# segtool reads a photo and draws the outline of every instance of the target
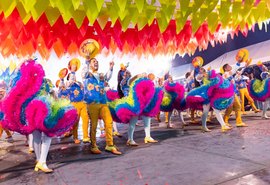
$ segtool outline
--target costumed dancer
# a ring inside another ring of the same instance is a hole
[[[249,78],[241,74],[241,70],[238,70],[234,78],[238,92],[239,92],[241,103],[241,108],[242,114],[246,114],[245,109],[245,98],[247,98],[247,99],[255,113],[261,112],[260,111],[256,106],[253,99],[251,97],[248,91],[247,86],[247,80],[249,80]]]
[[[2,109],[2,102],[6,95],[7,87],[7,86],[5,82],[1,80],[0,83],[0,109]],[[6,137],[5,140],[9,142],[13,142],[13,138],[11,132],[9,130],[2,128],[1,124],[1,120],[0,122],[0,138],[1,138],[4,131],[6,133]]]
[[[110,90],[109,84],[105,79],[105,77],[103,73],[100,73],[100,84],[102,85],[99,85],[105,88],[103,88],[105,93]],[[122,133],[121,135],[118,131],[117,125],[115,121],[113,121],[113,136],[114,136],[122,137]],[[101,136],[99,137],[105,137],[106,134],[105,133],[104,122],[101,120],[99,120],[100,129],[101,131]],[[106,102],[107,100],[107,95],[106,97]],[[119,96],[119,91],[118,94]]]
[[[163,79],[164,79],[163,82],[163,92],[164,90],[164,84],[167,80],[168,82],[168,79],[170,75],[169,76],[169,71],[167,71],[164,76]],[[169,122],[169,112],[164,112],[165,118],[165,123],[168,124]]]
[[[80,118],[82,119],[83,140],[83,143],[87,143],[90,142],[88,127],[89,123],[88,111],[87,110],[87,105],[84,101],[84,88],[82,83],[76,80],[76,72],[80,67],[80,63],[79,59],[75,58],[74,58],[70,60],[68,64],[68,68],[71,72],[68,74],[67,79],[67,86],[71,103],[76,109],[79,116],[77,122],[74,124],[73,129],[73,136],[74,142],[77,144],[81,142],[78,138],[78,129]]]
[[[1,107],[1,102],[5,97],[8,92],[9,92],[9,88],[11,84],[11,80],[14,76],[16,72],[16,64],[13,62],[11,62],[9,66],[4,70],[2,72],[0,76],[1,81],[0,82],[0,105]],[[3,129],[0,121],[0,139],[4,131],[6,134],[5,140],[8,142],[12,143],[14,141],[12,135],[13,133],[11,132],[7,129]]]
[[[71,129],[77,118],[77,113],[68,100],[56,100],[47,93],[52,92],[48,87],[52,86],[47,84],[51,82],[44,78],[45,73],[41,65],[33,60],[27,60],[26,62],[22,63],[11,85],[11,89],[2,103],[1,114],[2,125],[3,127],[20,133],[26,135],[33,133],[34,150],[36,155],[36,160],[35,171],[41,170],[47,173],[54,171],[48,168],[46,161],[47,155],[49,150],[52,137],[61,135],[65,132]]]
[[[121,88],[121,83],[124,77],[125,71],[126,73],[127,68],[129,65],[129,63],[126,64],[128,65],[124,65],[122,62],[120,65],[120,69],[118,73],[118,76],[117,81],[118,79],[117,88],[118,94],[120,98],[124,97],[125,96],[124,93]]]
[[[160,78],[158,78],[156,87],[163,88],[164,84],[164,78],[162,77]],[[160,115],[160,110],[156,117],[157,121],[160,123],[161,122]],[[166,117],[165,119],[167,119]]]
[[[136,146],[138,145],[134,140],[133,136],[136,124],[140,116],[144,122],[145,138],[145,143],[156,143],[157,141],[152,138],[150,130],[151,128],[150,122],[152,117],[156,116],[159,111],[159,109],[162,99],[163,93],[161,88],[156,88],[153,82],[148,78],[146,74],[139,74],[129,79],[128,83],[129,87],[129,92],[127,96],[120,99],[115,99],[118,97],[113,95],[115,93],[110,93],[112,95],[109,95],[109,91],[107,93],[107,97],[112,101],[108,102],[110,110],[113,116],[114,121],[121,123],[129,123],[128,134],[128,138],[127,145],[132,146]],[[153,75],[148,76],[152,79]]]
[[[109,89],[106,90],[106,95],[107,103],[108,103],[120,98],[117,90]],[[116,119],[113,119],[113,132],[114,130],[113,135],[115,136],[122,137],[122,133],[121,135],[118,130],[117,125],[116,123],[120,123],[120,120]],[[118,121],[115,121],[116,120]]]
[[[100,82],[102,85],[103,87],[104,85],[104,90],[106,94],[106,101],[108,100],[107,96],[107,92],[110,91],[112,91],[109,86],[109,83],[106,81],[105,80],[104,74],[102,73],[100,73]],[[114,120],[113,122],[113,136],[123,137],[121,136],[123,135],[119,133],[116,122]],[[104,124],[102,120],[99,120],[100,129],[101,131],[101,136],[99,137],[105,137],[105,133]],[[117,97],[119,98],[119,92],[116,91],[116,93],[118,93]],[[127,73],[127,70],[126,71]]]
[[[113,143],[113,131],[112,127],[113,123],[112,117],[108,106],[106,103],[106,97],[105,93],[104,88],[100,82],[100,76],[98,72],[99,67],[99,63],[97,59],[93,57],[98,53],[99,49],[99,45],[96,40],[91,39],[87,39],[81,44],[80,49],[81,55],[86,58],[86,64],[82,71],[82,75],[84,86],[84,92],[85,94],[84,99],[87,104],[88,113],[91,121],[91,130],[90,134],[91,146],[91,152],[94,154],[102,154],[98,147],[96,141],[96,131],[99,117],[104,121],[106,136],[106,145],[105,150],[117,155],[120,155],[121,153]],[[114,62],[112,61],[109,66],[110,67],[109,71],[105,75],[105,81],[107,81],[111,78],[113,70]]]
[[[268,106],[270,101],[270,89],[269,91],[270,83],[270,76],[268,68],[260,62],[259,61],[257,65],[261,71],[260,78],[261,76],[262,81],[258,79],[252,79],[249,84],[248,87],[248,89],[252,98],[259,101],[263,102],[263,105],[262,118],[266,119],[270,119],[269,118],[266,113],[267,113]]]
[[[195,82],[193,76],[191,72],[188,72],[185,74],[186,84],[185,88],[187,92],[188,92],[195,88]]]
[[[208,74],[207,74],[205,69],[202,67],[201,66],[200,71],[197,75],[196,77],[196,81],[200,83],[201,84],[200,86],[204,84],[207,84],[208,78]],[[210,109],[209,107],[210,111],[210,116],[207,120],[209,110],[208,109],[209,108],[205,109],[202,110],[204,110],[203,113],[202,118],[203,122],[204,122],[206,118],[206,122],[211,122],[211,120],[213,117],[213,113],[214,113],[213,109]],[[211,67],[210,67],[206,70],[209,71],[211,70]],[[205,129],[204,131],[210,131],[209,129]]]
[[[206,71],[205,69],[201,67],[197,76],[196,77],[198,82],[202,82],[202,85],[190,91],[187,95],[186,100],[187,106],[195,110],[203,110],[202,121],[202,129],[205,133],[210,131],[207,126],[207,118],[210,108],[213,108],[217,119],[221,126],[221,132],[225,132],[231,129],[226,125],[221,114],[221,110],[224,110],[232,104],[234,98],[233,93],[233,85],[227,80],[225,80],[218,74],[213,70]]]
[[[58,74],[59,80],[57,80],[55,85],[57,89],[56,95],[58,99],[64,99],[69,100],[69,92],[66,86],[64,79],[67,75],[68,73],[68,69],[66,68],[62,68],[59,72]],[[64,137],[68,137],[72,136],[72,130],[71,130],[64,133]]]
[[[171,75],[169,75],[167,80],[164,85],[164,94],[160,108],[160,110],[164,112],[168,112],[168,123],[167,128],[173,128],[172,124],[171,123],[171,117],[172,113],[175,108],[178,112],[180,117],[181,124],[182,122],[182,127],[186,124],[183,118],[182,112],[185,108],[185,102],[184,98],[185,94],[185,90],[184,86],[177,82],[173,82],[173,79]]]
[[[209,83],[209,79],[208,75],[206,71],[203,67],[200,67],[199,71],[196,76],[195,79],[195,81],[199,83],[201,85],[196,88],[202,87],[200,86],[204,85],[208,85]],[[204,132],[208,132],[212,131],[206,126],[208,120],[207,119],[210,108],[211,110],[210,103],[205,103],[207,104],[203,104],[202,111],[203,109],[202,114],[202,131]],[[225,131],[226,131],[226,129],[222,129]],[[195,61],[197,57],[198,58],[197,56],[195,59]],[[190,102],[187,103],[191,104]],[[210,71],[209,69],[208,71]],[[189,95],[190,97],[190,94]]]
[[[158,141],[152,138],[151,135],[151,118],[156,116],[159,112],[160,111],[160,107],[162,100],[162,98],[164,94],[161,88],[156,88],[155,85],[154,86],[154,94],[148,105],[144,108],[142,114],[142,118],[144,122],[145,137],[144,142],[147,143],[157,143]],[[153,82],[153,84],[154,84],[155,76],[153,73],[149,73],[147,76],[147,78]],[[130,137],[129,139],[130,141],[133,140],[133,137]],[[135,129],[131,130],[130,131],[134,133]],[[133,134],[131,135],[133,136]]]
[[[195,89],[195,83],[194,78],[192,72],[187,72],[185,75],[186,82],[185,83],[185,87],[186,93],[190,92],[194,87]],[[186,110],[187,116],[187,117],[191,117],[191,112],[189,108]]]
[[[128,96],[129,90],[129,86],[128,82],[131,77],[131,73],[127,70],[126,70],[123,76],[123,78],[120,84],[120,88],[123,93],[123,94],[125,97]],[[121,98],[120,95],[119,97]]]
[[[119,76],[122,76],[122,80],[121,80],[120,84],[120,88],[121,92],[119,95],[119,89],[118,91],[118,95],[119,97],[117,98],[120,98],[122,92],[123,96],[122,97],[128,96],[129,91],[129,87],[128,82],[131,76],[131,72],[126,69],[127,68],[129,64],[128,63],[125,67],[122,63],[121,65],[121,69],[118,74],[118,80],[121,79],[121,77]],[[114,130],[113,135],[115,136],[122,137],[122,134],[119,133],[117,126],[117,122],[113,121],[113,132]],[[125,72],[122,74],[123,70]],[[121,70],[121,75],[120,73]]]
[[[235,111],[236,121],[236,126],[239,127],[246,127],[247,125],[242,121],[242,117],[241,106],[239,99],[236,93],[237,93],[234,78],[234,76],[236,73],[241,67],[241,63],[245,63],[245,66],[243,67],[247,67],[251,62],[251,59],[249,59],[249,53],[247,49],[243,49],[239,50],[236,56],[236,61],[237,61],[236,65],[232,66],[227,63],[222,66],[221,71],[223,74],[223,78],[226,79],[227,79],[234,84],[235,92],[233,105],[231,106],[225,111],[224,120],[227,126],[233,127],[229,124],[229,119],[232,111]],[[242,68],[243,69],[239,72],[242,74],[242,73],[245,68]]]
[[[100,138],[104,138],[106,137],[104,123],[102,119],[99,119],[98,122],[99,127],[100,131]],[[103,73],[99,73],[100,87],[102,86],[101,90],[102,89],[104,88],[105,91],[105,85],[106,81],[105,83],[105,78]]]
[[[193,75],[194,87],[192,89],[199,87],[200,87],[203,82],[201,81],[197,81],[196,76],[200,73],[200,69],[203,65],[204,61],[202,57],[198,56],[196,57],[192,60],[192,64],[194,68],[194,69],[191,74]],[[190,109],[191,115],[190,113],[191,119],[191,123],[198,123],[195,119],[195,113],[198,118],[199,114],[198,116],[198,110],[192,109],[192,108]]]
[[[164,88],[164,81],[167,81],[169,76],[169,71],[165,73],[164,77],[158,78],[158,83],[156,87],[163,89],[163,91],[165,91]],[[169,122],[169,112],[164,112],[165,118],[165,123],[168,124]],[[160,122],[161,122],[160,117],[160,112],[161,112],[160,110],[157,116],[157,121]]]
[[[64,68],[60,70],[58,75],[60,79],[56,81],[56,84],[55,85],[57,89],[57,93],[56,93],[58,98],[61,99],[69,99],[69,95],[64,79],[67,75],[68,73],[68,69],[66,68]]]
[[[147,143],[157,143],[158,141],[152,138],[151,135],[151,116],[152,116],[150,112],[151,112],[154,105],[150,103],[156,103],[157,100],[156,99],[155,94],[156,96],[158,95],[158,91],[156,92],[154,88],[154,94],[152,98],[152,101],[149,101],[149,104],[146,104],[144,108],[144,109],[140,115],[134,116],[130,119],[129,123],[128,134],[128,138],[127,145],[130,146],[138,146],[138,145],[134,140],[134,135],[136,124],[138,121],[140,116],[143,121],[144,125],[145,137],[144,142]],[[153,83],[154,78],[155,78],[153,74],[149,74],[148,77],[146,74],[142,74],[134,77],[128,81],[128,84],[132,83],[134,79],[135,81],[137,77],[138,78],[143,77],[143,78],[151,80]],[[128,93],[125,95],[128,95],[129,91]],[[157,114],[157,111],[156,113],[153,114]]]

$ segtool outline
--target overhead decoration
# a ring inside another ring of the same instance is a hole
[[[0,33],[0,52],[5,58],[11,55],[24,56],[31,55],[37,51],[47,60],[53,50],[59,58],[66,53],[72,54],[79,52],[80,44],[85,40],[91,38],[97,40],[100,46],[100,50],[114,53],[118,50],[124,54],[131,53],[139,56],[143,55],[174,54],[175,52],[192,54],[197,49],[206,49],[210,43],[213,47],[216,43],[226,42],[227,34],[230,34],[232,38],[240,32],[247,37],[248,30],[253,29],[254,24],[258,23],[260,28],[270,16],[270,10],[269,2],[265,0],[239,0],[235,1],[219,0],[207,1],[209,0],[196,0],[192,1],[182,0],[173,1],[157,0],[113,0],[109,1],[99,0],[67,0],[63,1],[57,0],[10,0],[6,1],[0,1],[0,24],[1,28]]]
[[[186,21],[192,19],[193,31],[194,33],[206,19],[213,19],[216,11],[217,16],[214,18],[225,26],[232,22],[235,29],[239,24],[243,27],[246,22],[250,25],[268,18],[269,12],[269,0],[237,0],[233,1],[221,0],[196,0],[192,1],[184,0],[169,1],[165,0],[135,0],[131,1],[125,0],[113,0],[109,1],[99,0],[67,0],[63,1],[57,0],[33,0],[29,1],[25,0],[11,0],[0,2],[1,11],[5,17],[9,17],[16,8],[19,12],[21,18],[25,25],[31,18],[37,22],[44,13],[52,27],[61,16],[65,24],[68,23],[72,18],[79,29],[86,18],[91,26],[93,25],[97,19],[103,19],[103,21],[107,21],[111,20],[113,25],[115,24],[116,20],[120,21],[124,30],[131,22],[134,26],[139,24],[142,29],[146,24],[151,25],[154,20],[158,20],[159,26],[161,32],[165,31],[171,19],[177,20],[176,24],[179,32]]]

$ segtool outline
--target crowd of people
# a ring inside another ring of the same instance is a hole
[[[242,116],[246,114],[245,109],[245,99],[256,114],[262,112],[262,119],[268,119],[267,112],[270,97],[269,86],[269,75],[268,68],[260,62],[256,65],[260,71],[260,78],[254,78],[254,73],[246,70],[250,66],[247,50],[240,50],[236,57],[236,64],[232,65],[228,63],[223,65],[220,71],[203,68],[203,58],[195,57],[192,62],[194,70],[186,73],[186,83],[182,84],[173,81],[173,77],[168,72],[158,79],[153,73],[143,73],[132,76],[127,66],[121,64],[118,74],[118,82],[116,90],[110,88],[109,81],[113,75],[114,62],[110,62],[108,73],[100,73],[98,59],[91,57],[86,58],[81,74],[77,74],[81,64],[80,59],[74,58],[68,62],[67,67],[62,69],[58,74],[59,78],[55,85],[57,90],[53,88],[53,83],[45,77],[44,71],[38,61],[28,60],[19,66],[9,84],[1,80],[0,87],[0,97],[1,101],[0,108],[0,137],[5,130],[8,142],[12,142],[12,132],[17,132],[27,136],[29,145],[29,152],[35,152],[36,158],[35,171],[41,170],[47,173],[54,172],[46,165],[46,160],[52,138],[56,136],[73,137],[74,144],[79,144],[78,129],[81,120],[83,135],[82,142],[91,144],[90,152],[97,155],[102,153],[96,142],[96,135],[99,121],[106,140],[105,150],[116,155],[122,154],[114,143],[113,136],[121,136],[117,128],[117,123],[129,124],[127,146],[138,146],[134,139],[134,131],[139,119],[143,121],[145,136],[144,143],[154,143],[159,142],[151,137],[151,120],[155,119],[161,123],[160,112],[164,112],[167,127],[172,128],[171,118],[173,111],[177,111],[182,128],[188,125],[181,112],[185,111],[187,116],[191,118],[191,122],[196,122],[195,117],[200,114],[203,133],[212,131],[207,127],[208,120],[215,117],[220,124],[222,132],[229,132],[233,127],[230,120],[231,112],[235,111],[236,121],[236,127],[246,127],[247,123],[242,122]],[[263,102],[262,110],[258,109],[255,103],[256,101]],[[83,82],[79,82],[75,76],[82,75]]]

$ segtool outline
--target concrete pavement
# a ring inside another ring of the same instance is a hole
[[[100,185],[105,184],[116,185],[120,184],[127,185],[146,184],[153,185],[173,185],[220,184],[231,185],[238,184],[270,184],[270,120],[261,120],[260,113],[256,114],[247,114],[243,120],[250,126],[245,128],[235,128],[231,131],[227,133],[221,133],[217,123],[209,124],[209,128],[213,131],[209,133],[203,133],[199,130],[200,126],[195,124],[190,125],[183,130],[179,128],[173,129],[168,129],[163,127],[159,127],[155,120],[152,130],[152,137],[160,141],[156,144],[143,144],[144,134],[143,127],[136,127],[135,140],[141,145],[133,148],[125,146],[127,125],[121,125],[119,130],[125,135],[121,138],[115,138],[115,143],[124,154],[121,156],[115,156],[104,151],[105,143],[103,138],[99,140],[99,146],[104,152],[100,155],[96,155],[90,154],[90,144],[82,144],[76,145],[72,143],[72,138],[67,138],[63,139],[59,138],[54,138],[48,157],[48,166],[54,169],[54,173],[50,174],[45,174],[41,172],[33,172],[35,158],[33,154],[28,154],[27,147],[24,145],[25,137],[15,134],[15,143],[11,144],[0,141],[0,184],[37,184],[41,185],[50,184],[64,185],[83,184]],[[179,122],[174,120],[175,125],[179,127]],[[235,121],[232,119],[231,123],[234,125]]]

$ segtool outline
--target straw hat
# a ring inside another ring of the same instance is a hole
[[[192,61],[192,65],[195,67],[201,67],[203,65],[204,61],[202,57],[199,56],[195,57]]]
[[[60,79],[62,79],[66,77],[68,73],[68,69],[66,68],[64,68],[60,70],[58,75]]]
[[[68,68],[71,72],[71,67],[72,65],[76,65],[76,70],[75,71],[79,70],[81,64],[79,59],[78,58],[74,58],[70,60],[68,64]]]
[[[149,79],[153,81],[155,79],[155,75],[153,73],[149,73],[148,76]]]
[[[100,48],[99,44],[96,40],[92,39],[87,39],[81,43],[79,50],[80,55],[86,58],[88,57],[93,58],[98,54]]]
[[[248,60],[249,56],[249,51],[247,49],[243,48],[244,49],[240,49],[237,53],[235,59],[237,60],[235,61],[242,62],[246,62]],[[241,59],[241,61],[238,60]]]

